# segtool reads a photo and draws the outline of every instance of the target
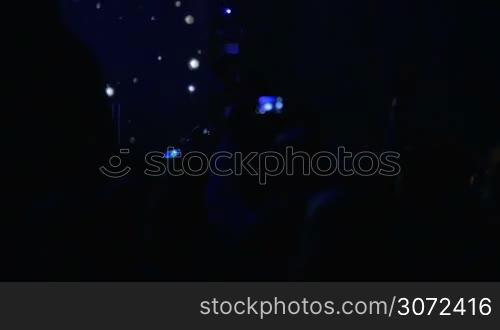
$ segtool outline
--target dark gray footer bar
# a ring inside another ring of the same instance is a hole
[[[50,283],[26,284],[2,283],[0,287],[0,329],[142,329],[247,329],[368,329],[375,327],[384,329],[500,329],[499,317],[500,283],[465,284],[459,283],[250,283],[153,283],[149,284],[135,283],[110,284],[106,283]]]

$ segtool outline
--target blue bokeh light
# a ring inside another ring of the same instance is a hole
[[[182,153],[181,149],[175,148],[173,148],[166,151],[163,158],[166,159],[176,159],[182,157]]]
[[[274,113],[278,114],[282,113],[282,111],[284,107],[284,102],[282,97],[274,96],[262,96],[258,98],[257,113],[262,115],[270,113]]]
[[[230,55],[238,55],[240,52],[240,45],[237,43],[229,43],[225,45],[224,48],[225,53],[229,54]]]

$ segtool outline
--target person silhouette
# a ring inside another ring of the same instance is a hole
[[[14,213],[7,213],[2,232],[6,236],[2,243],[6,245],[2,252],[12,267],[7,267],[2,277],[18,280],[27,279],[54,279],[77,273],[76,269],[86,264],[82,258],[91,258],[89,246],[98,231],[97,222],[101,206],[97,196],[106,184],[98,169],[109,156],[112,144],[111,116],[106,106],[104,87],[98,67],[89,51],[65,27],[58,14],[58,0],[33,3],[29,10],[24,10],[23,24],[16,24],[13,36],[9,65],[15,70],[9,75],[8,104],[9,127],[5,130],[9,143],[7,148],[8,160],[3,165],[10,177],[5,188],[9,193],[6,204],[14,209]]]

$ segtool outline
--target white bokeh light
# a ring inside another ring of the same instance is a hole
[[[196,92],[196,86],[195,86],[191,84],[191,85],[188,86],[188,92],[192,94],[192,93]]]
[[[197,58],[193,58],[189,60],[189,64],[188,65],[190,70],[196,70],[200,68],[200,62]]]
[[[190,15],[187,15],[185,18],[185,23],[189,25],[190,25],[194,24],[195,20],[194,16]]]
[[[111,98],[112,97],[115,95],[115,91],[114,88],[109,85],[107,85],[105,91],[106,95]]]

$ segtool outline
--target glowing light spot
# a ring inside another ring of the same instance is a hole
[[[194,16],[190,15],[187,15],[185,18],[185,23],[189,25],[190,25],[194,24],[195,20]]]
[[[268,113],[272,113],[281,114],[284,108],[284,101],[282,97],[272,96],[263,96],[258,99],[257,113],[263,115]]]
[[[191,58],[188,65],[190,70],[195,70],[199,69],[200,65],[200,61],[196,58],[192,58],[192,60]]]
[[[182,152],[180,149],[176,149],[173,148],[169,149],[165,152],[164,157],[166,159],[174,159],[179,158],[182,156]]]
[[[111,98],[115,95],[115,91],[114,88],[108,85],[109,86],[106,86],[105,92],[107,96]]]
[[[224,48],[225,52],[230,55],[238,55],[240,52],[240,47],[238,43],[229,43],[224,46]]]

